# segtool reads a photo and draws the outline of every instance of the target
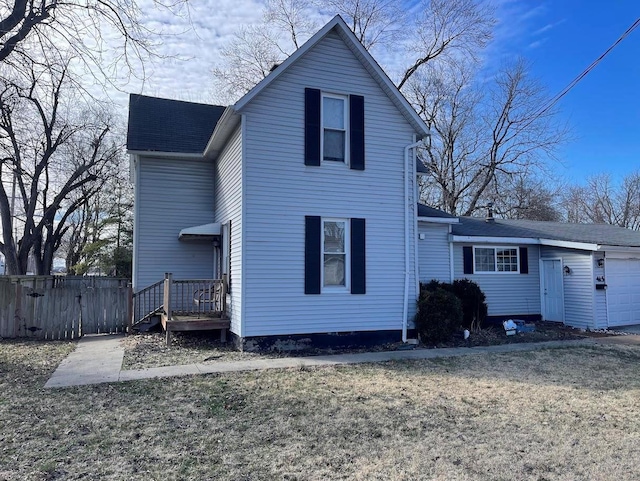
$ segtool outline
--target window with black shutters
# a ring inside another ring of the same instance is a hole
[[[312,166],[320,166],[322,162],[347,164],[353,170],[365,170],[365,132],[364,97],[357,95],[352,95],[323,92],[318,89],[306,88],[305,93],[305,165]]]

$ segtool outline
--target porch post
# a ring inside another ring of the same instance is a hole
[[[171,300],[172,273],[165,273],[164,286],[164,291],[163,304],[166,315],[168,321],[172,319]]]

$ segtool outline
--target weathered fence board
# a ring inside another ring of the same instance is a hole
[[[115,278],[86,277],[22,276],[0,276],[0,337],[10,338],[19,337],[31,337],[47,339],[65,339],[76,338],[83,334],[98,333],[125,332],[131,316],[130,309],[131,290],[126,280]]]

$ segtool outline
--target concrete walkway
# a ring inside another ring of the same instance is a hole
[[[50,379],[45,383],[45,388],[62,387],[91,384],[95,384],[119,381],[124,354],[124,349],[120,342],[124,335],[86,335],[80,339],[74,352],[62,361]]]
[[[136,370],[121,370],[125,350],[120,343],[123,335],[94,335],[81,338],[75,351],[64,360],[46,383],[44,388],[54,388],[122,381],[192,375],[196,374],[233,372],[285,368],[313,367],[412,359],[424,359],[492,353],[505,353],[531,351],[542,349],[595,344],[593,339],[586,339],[567,341],[552,341],[536,343],[525,343],[465,348],[422,349],[300,357],[274,358],[242,361],[201,363]]]

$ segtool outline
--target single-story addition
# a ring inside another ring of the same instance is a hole
[[[449,282],[453,279],[468,278],[477,283],[486,294],[489,316],[494,319],[517,318],[558,321],[574,327],[586,329],[601,329],[640,324],[640,233],[616,226],[600,224],[575,224],[555,222],[495,219],[489,214],[486,219],[466,217],[457,218],[422,205],[418,211],[418,229],[419,269],[421,283],[436,279]]]

